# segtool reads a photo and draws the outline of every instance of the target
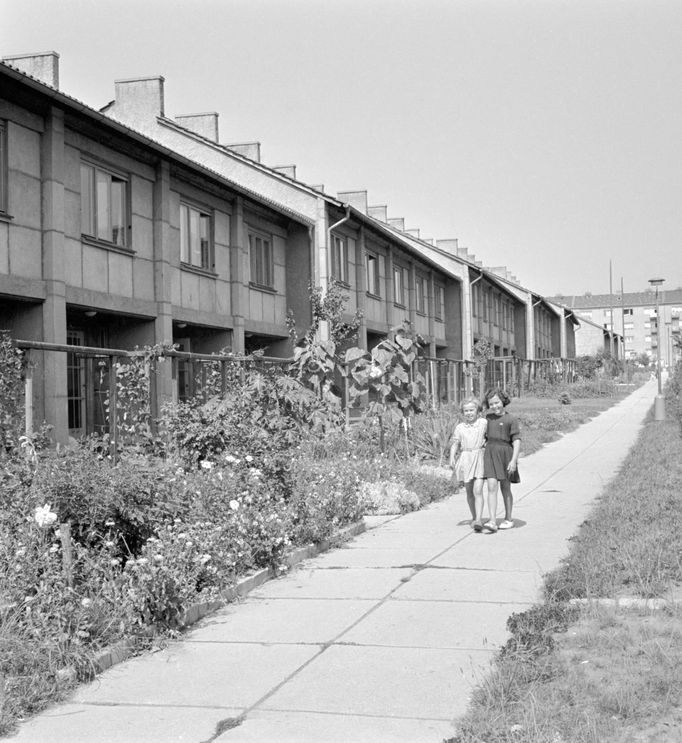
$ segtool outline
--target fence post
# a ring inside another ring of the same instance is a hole
[[[149,361],[149,387],[150,419],[150,427],[153,435],[157,435],[157,422],[159,415],[158,407],[157,386],[158,382],[157,378],[158,368],[158,360],[156,357],[152,357]]]
[[[70,523],[60,523],[59,533],[62,549],[62,560],[63,570],[67,586],[70,588],[73,584],[73,559],[70,529]]]
[[[33,432],[33,373],[30,361],[30,349],[24,350],[25,358],[24,398],[25,432],[29,437]]]
[[[110,452],[115,465],[118,458],[118,436],[117,413],[117,385],[116,372],[117,356],[108,356],[109,394],[109,416]]]
[[[227,363],[224,359],[220,361],[221,369],[220,374],[221,372],[221,398],[224,398],[226,393],[227,387]]]

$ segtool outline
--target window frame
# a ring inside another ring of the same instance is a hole
[[[249,247],[249,257],[250,285],[260,289],[275,291],[274,239],[272,234],[263,232],[250,227],[247,230],[247,239]],[[262,275],[259,275],[259,268],[258,257],[254,251],[255,244],[260,241],[261,246],[268,246],[261,257],[260,266]]]
[[[381,298],[381,285],[380,266],[379,255],[368,250],[366,253],[365,267],[366,271],[366,290],[368,294],[374,297]],[[370,263],[375,267],[370,272]]]
[[[406,280],[407,274],[408,273],[407,268],[399,264],[393,264],[393,291],[394,289],[393,303],[398,306],[405,308],[408,307],[407,299],[408,287]],[[398,292],[398,288],[400,288],[400,292]]]
[[[440,284],[434,284],[434,319],[443,322],[445,318],[445,287]]]
[[[180,261],[182,266],[214,273],[215,269],[214,211],[185,199],[180,199],[179,223],[180,239]],[[198,220],[194,222],[199,224],[199,250],[201,263],[196,263],[192,260],[194,252],[192,243],[193,235],[192,226],[193,222],[192,217],[193,212],[198,216]],[[202,246],[203,225],[207,225],[206,247]],[[187,210],[187,226],[183,229],[184,222],[183,218],[184,210]],[[186,247],[184,243],[185,233],[189,238]]]
[[[338,282],[348,286],[349,284],[349,263],[348,238],[344,235],[332,233],[331,236],[332,241],[331,250],[331,276]]]
[[[427,278],[417,273],[415,276],[415,310],[418,314],[425,315],[427,314],[428,304],[428,291]]]
[[[131,239],[130,178],[122,172],[85,158],[80,159],[80,198],[81,220],[81,237],[115,249],[131,251]],[[106,225],[101,224],[102,208],[99,199],[102,181],[98,179],[98,175],[105,176],[108,180]],[[123,194],[118,198],[121,222],[118,228],[115,224],[114,212],[116,205],[111,187],[113,183],[121,184]],[[88,186],[88,215],[85,214],[85,194],[84,185]],[[84,177],[84,168],[92,172],[92,178],[85,182]],[[120,228],[121,242],[115,238],[114,230]]]

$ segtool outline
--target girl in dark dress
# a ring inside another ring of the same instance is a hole
[[[484,404],[488,411],[487,442],[484,454],[484,476],[487,482],[490,519],[483,528],[488,531],[494,533],[499,529],[513,528],[514,524],[512,516],[513,500],[511,489],[510,477],[516,471],[521,446],[519,421],[505,410],[511,399],[505,391],[492,389],[487,391],[484,397]],[[498,525],[496,521],[497,496],[498,486],[502,493],[505,511],[505,519]]]

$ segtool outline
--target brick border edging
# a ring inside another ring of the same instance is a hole
[[[206,616],[238,598],[245,596],[256,588],[280,574],[274,568],[268,567],[241,578],[234,585],[221,591],[218,598],[191,605],[180,615],[181,625],[185,630]],[[319,542],[296,548],[286,555],[284,563],[288,569],[329,549],[364,532],[368,527],[363,519],[341,529],[326,539]],[[131,640],[122,640],[96,654],[93,663],[95,673],[99,674],[132,656],[135,650],[135,642]],[[152,635],[151,630],[147,636]]]

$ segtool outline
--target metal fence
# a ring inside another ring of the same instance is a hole
[[[66,390],[69,434],[76,436],[97,432],[107,434],[115,450],[129,425],[131,416],[148,421],[150,432],[155,435],[160,399],[182,401],[224,394],[236,381],[235,375],[243,376],[250,369],[286,368],[292,360],[280,358],[190,353],[168,349],[155,353],[72,345],[65,345],[19,340],[14,343],[26,354],[25,393],[26,431],[34,430],[34,384],[44,382],[35,375],[46,374],[45,355],[66,354]],[[486,388],[503,388],[513,395],[521,397],[539,383],[571,382],[575,377],[575,361],[567,359],[526,360],[515,357],[493,358],[482,368],[470,361],[442,358],[421,357],[415,365],[424,378],[431,407],[458,403],[468,394],[481,396]],[[131,391],[126,388],[126,370],[133,364],[142,365],[146,386],[131,403]],[[342,401],[350,420],[348,377],[342,377]]]

